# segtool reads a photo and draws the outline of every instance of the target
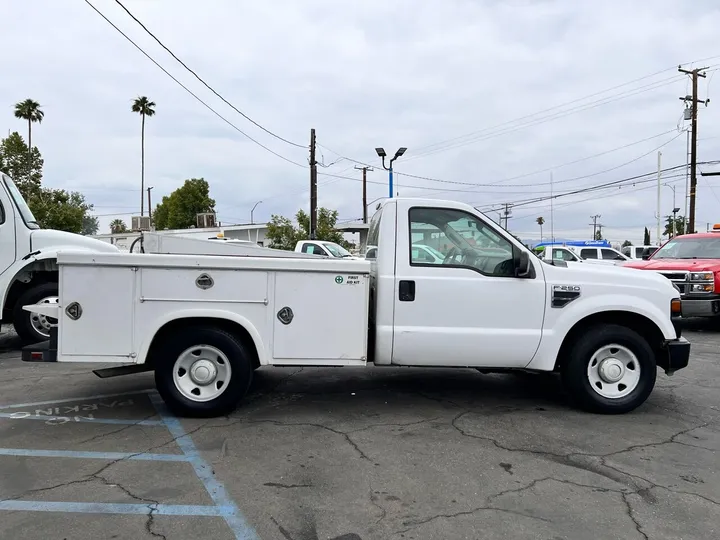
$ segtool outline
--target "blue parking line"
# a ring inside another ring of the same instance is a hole
[[[58,502],[24,500],[6,500],[0,502],[0,510],[17,511],[74,513],[105,514],[137,514],[146,515],[153,509],[153,515],[182,516],[198,516],[225,517],[233,513],[234,508],[230,507],[195,505],[183,505],[108,503]]]
[[[150,400],[178,445],[192,466],[198,478],[203,484],[214,503],[222,508],[231,510],[222,516],[238,540],[259,540],[259,536],[244,517],[225,489],[222,483],[215,478],[212,469],[201,456],[192,439],[186,432],[179,420],[170,414],[161,398],[157,393],[149,394]]]
[[[141,389],[143,390],[130,391],[121,393],[109,394],[104,394],[60,399],[28,403],[0,405],[0,409],[9,409],[28,408],[45,405],[85,401],[108,398],[146,394],[156,391],[153,389]]]
[[[113,461],[117,460],[146,461],[187,462],[189,458],[182,454],[175,454],[108,452],[78,451],[48,450],[3,448],[0,448],[0,456],[42,457],[61,458],[100,459]]]
[[[82,423],[110,424],[121,425],[156,426],[165,426],[164,422],[160,420],[141,420],[125,419],[103,418],[92,418],[80,416],[50,416],[29,414],[20,416],[21,413],[0,413],[0,418],[5,418],[19,420],[40,420],[56,424],[69,423],[77,422]]]

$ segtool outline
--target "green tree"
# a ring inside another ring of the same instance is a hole
[[[685,225],[686,223],[684,217],[679,216],[674,219],[675,225],[675,235],[677,236],[685,234]],[[663,236],[673,237],[673,216],[667,216]]]
[[[543,226],[545,222],[545,221],[544,217],[540,216],[541,217],[536,218],[536,223],[539,225],[540,229],[540,239],[542,242],[542,235],[543,237],[542,230]]]
[[[603,238],[602,233],[600,228],[599,227],[595,234],[595,240],[603,240]]]
[[[213,212],[216,203],[209,195],[209,183],[203,178],[193,178],[185,181],[183,185],[168,196],[164,196],[160,204],[158,204],[153,214],[153,221],[157,230],[172,229],[183,229],[195,226],[196,222],[196,215],[200,213]]]
[[[628,247],[633,245],[631,241],[627,240],[625,240],[622,244],[621,248],[622,247]]]
[[[60,189],[39,188],[27,201],[38,223],[43,228],[60,230],[78,234],[82,233],[84,221],[88,212],[92,210],[92,205],[87,203],[83,195],[78,192],[70,192]]]
[[[144,183],[144,139],[145,117],[152,117],[155,113],[154,107],[156,106],[155,102],[150,101],[146,96],[140,96],[133,101],[131,108],[132,112],[140,114],[142,118],[141,131],[141,190],[140,194],[141,198],[141,217],[143,214],[145,192]]]
[[[643,245],[647,246],[650,245],[650,233],[647,227],[644,228]]]
[[[28,152],[28,147],[18,132],[13,132],[6,138],[0,140],[0,170],[12,178],[25,198],[28,199],[35,192],[40,189],[42,177],[42,169],[44,162],[38,149],[33,147],[32,152]]]
[[[110,224],[110,230],[112,234],[115,234],[127,232],[127,226],[122,219],[117,218],[112,220]]]
[[[82,228],[82,235],[93,235],[97,234],[99,227],[99,221],[97,217],[87,214],[83,217]]]
[[[31,132],[32,128],[32,123],[41,123],[44,117],[44,112],[40,109],[41,105],[37,102],[31,99],[27,99],[23,101],[16,103],[14,111],[14,117],[28,121],[28,149],[32,148]]]
[[[276,215],[271,216],[266,237],[274,248],[293,251],[298,241],[309,239],[310,233],[310,215],[303,210],[299,210],[296,214],[295,218],[297,226],[288,218]],[[348,249],[352,245],[344,239],[343,233],[335,228],[337,223],[338,211],[322,207],[318,209],[316,239],[318,240],[334,242]]]

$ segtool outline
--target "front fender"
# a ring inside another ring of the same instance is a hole
[[[247,318],[230,311],[219,309],[185,309],[164,314],[156,319],[149,325],[143,324],[141,336],[136,335],[135,341],[140,345],[136,360],[137,364],[145,364],[151,344],[158,332],[167,324],[181,319],[198,318],[219,319],[233,322],[243,327],[249,334],[256,348],[260,365],[267,365],[267,352],[261,336],[258,330]]]
[[[670,340],[676,338],[676,333],[670,317],[670,298],[666,311],[662,311],[659,307],[645,298],[614,294],[601,294],[572,301],[563,308],[551,308],[549,302],[540,346],[535,356],[525,368],[547,371],[552,370],[563,342],[565,338],[576,323],[587,317],[604,312],[622,311],[643,316],[655,324],[666,339]]]

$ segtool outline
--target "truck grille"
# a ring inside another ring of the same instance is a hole
[[[668,279],[676,285],[680,290],[681,295],[686,295],[687,284],[689,277],[689,273],[684,271],[661,271],[657,273],[659,273]]]

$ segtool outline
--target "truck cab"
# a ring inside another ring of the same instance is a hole
[[[67,232],[41,229],[14,181],[5,174],[0,174],[0,325],[12,324],[23,342],[30,343],[47,340],[52,320],[40,314],[33,314],[22,309],[22,305],[30,303],[56,303],[58,292],[58,274],[56,262],[57,252],[62,249],[69,249],[105,252],[118,252],[117,248],[103,242]]]
[[[720,224],[715,224],[711,232],[681,235],[671,239],[645,260],[632,261],[624,267],[655,272],[670,280],[678,289],[681,296],[683,315],[687,317],[706,317],[711,318],[720,317]]]

